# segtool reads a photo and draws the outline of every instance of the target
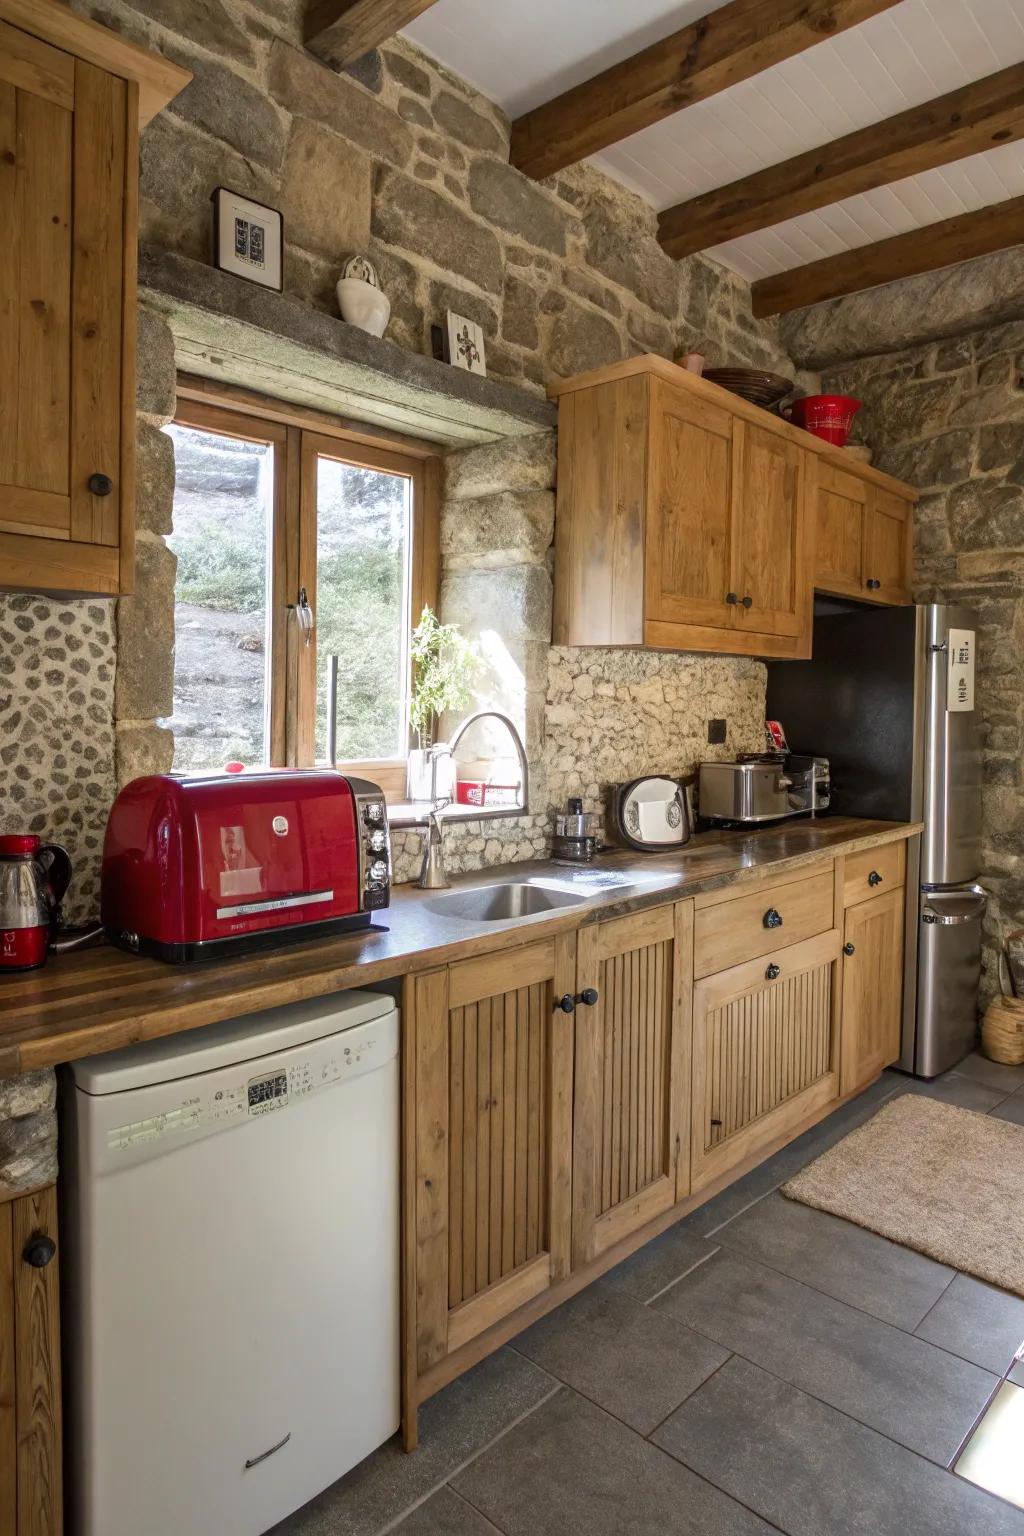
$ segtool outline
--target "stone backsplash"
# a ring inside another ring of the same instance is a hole
[[[68,601],[36,596],[0,594],[0,832],[29,832],[66,846],[75,871],[64,909],[70,921],[86,921],[98,912],[99,869],[103,832],[115,785],[114,699],[115,677],[114,603],[108,600]]]

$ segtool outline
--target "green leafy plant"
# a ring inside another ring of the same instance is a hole
[[[455,624],[441,624],[431,608],[425,607],[410,640],[414,674],[409,720],[421,749],[432,743],[438,720],[444,713],[465,708],[472,698],[472,683],[482,663],[476,643],[466,639]]]

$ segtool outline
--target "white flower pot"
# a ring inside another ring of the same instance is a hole
[[[391,309],[390,301],[380,289],[358,277],[343,277],[338,281],[336,289],[339,308],[344,321],[378,337],[382,337],[389,321]]]

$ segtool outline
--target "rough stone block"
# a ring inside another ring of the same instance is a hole
[[[470,204],[474,211],[489,222],[532,245],[541,247],[558,255],[564,255],[569,221],[563,207],[520,171],[498,160],[480,159],[471,165],[469,181]]]
[[[950,494],[948,508],[949,526],[954,548],[961,550],[981,550],[1004,551],[1024,548],[1024,490],[994,481],[977,480],[957,487]]]
[[[434,118],[439,126],[469,148],[494,153],[501,152],[506,146],[507,140],[492,120],[470,106],[468,102],[450,91],[441,91],[433,105]]]
[[[175,479],[174,444],[168,434],[153,426],[143,418],[138,421],[136,444],[136,514],[138,527],[142,530],[161,535],[171,533]]]
[[[170,549],[159,538],[143,535],[138,541],[136,553],[136,585],[134,594],[119,599],[117,606],[117,667],[115,697],[115,712],[118,719],[138,721],[170,716],[173,708],[174,652],[174,591],[176,560]]]
[[[190,38],[208,50],[241,62],[252,62],[254,51],[245,30],[238,23],[222,0],[145,0],[142,8],[148,16],[179,36]]]
[[[534,640],[550,643],[552,589],[550,575],[544,565],[521,565],[493,571],[466,570],[446,573],[442,586],[441,607],[445,622],[457,622],[467,634],[476,638],[490,633],[508,644],[515,640]]]
[[[503,299],[502,334],[506,341],[533,351],[539,346],[538,317],[538,294],[532,286],[509,274],[505,279]]]
[[[171,771],[174,752],[174,736],[171,730],[151,722],[127,722],[116,726],[116,769],[118,786],[122,787],[135,778],[152,774],[165,774]]]
[[[285,141],[285,125],[280,114],[266,95],[233,70],[189,48],[165,47],[163,51],[193,73],[192,82],[170,103],[169,112],[231,146],[247,159],[255,161],[275,171],[280,167]]]
[[[432,281],[430,285],[430,318],[431,323],[444,324],[447,310],[451,310],[481,326],[487,338],[496,336],[498,329],[498,316],[493,306],[479,296],[441,281]]]
[[[136,410],[152,426],[164,425],[172,420],[176,409],[176,373],[173,335],[163,317],[140,305],[138,317],[136,376]]]
[[[390,48],[384,51],[383,58],[386,70],[400,85],[426,99],[431,97],[431,80],[427,71],[396,48]]]
[[[677,319],[680,307],[681,285],[676,263],[666,255],[654,238],[638,238],[637,230],[610,219],[604,210],[594,210],[584,218],[588,262],[606,277],[633,294],[643,303],[669,319]]]
[[[619,361],[624,355],[623,341],[615,325],[602,314],[570,299],[563,310],[551,322],[546,353],[548,366],[553,375],[567,377]]]
[[[377,239],[439,264],[474,283],[487,292],[500,293],[502,284],[503,266],[500,243],[490,230],[466,214],[448,198],[406,176],[384,169],[378,175],[372,218],[372,232]]]
[[[297,116],[313,119],[377,156],[401,167],[407,166],[412,154],[412,133],[394,111],[346,77],[338,75],[305,52],[275,40],[270,53],[270,90],[281,107]]]
[[[196,130],[169,113],[162,113],[149,124],[140,141],[140,231],[143,239],[155,241],[163,247],[207,262],[211,254],[211,194],[221,184],[266,205],[276,206],[278,177],[265,167],[252,162],[227,145]]]
[[[459,499],[446,503],[442,511],[441,544],[446,569],[497,567],[542,562],[553,540],[555,505],[553,492],[532,490],[516,492],[506,491],[478,499]]]
[[[0,1193],[6,1194],[36,1188],[53,1182],[57,1175],[57,1132],[55,1075],[52,1069],[42,1069],[0,1081]]]
[[[445,458],[445,495],[447,500],[484,497],[508,490],[548,490],[555,486],[557,447],[556,435],[552,432],[542,432],[516,438],[505,438],[483,446],[464,449]]]
[[[372,192],[372,172],[370,158],[334,132],[308,119],[294,118],[289,136],[282,177],[280,201],[287,241],[339,262],[349,254],[364,253],[369,242]]]

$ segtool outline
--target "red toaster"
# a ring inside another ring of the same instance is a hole
[[[377,785],[330,770],[262,770],[254,773],[181,777],[155,775],[132,780],[116,798],[106,828],[101,879],[101,920],[109,940],[125,949],[176,963],[260,948],[286,941],[369,928],[373,912],[388,906],[391,878],[390,843],[384,794]]]

